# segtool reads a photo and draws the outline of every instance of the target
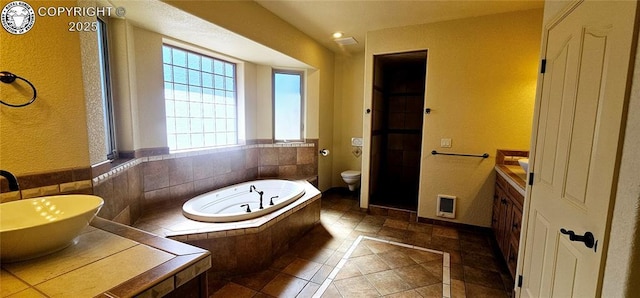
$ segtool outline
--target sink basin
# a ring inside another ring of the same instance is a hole
[[[527,158],[523,158],[518,160],[519,165],[524,169],[525,173],[528,173],[529,161],[529,159]]]
[[[69,246],[80,233],[91,221],[101,208],[104,202],[102,198],[91,195],[57,195],[9,202],[0,204],[0,259],[2,263],[21,261],[53,253]]]

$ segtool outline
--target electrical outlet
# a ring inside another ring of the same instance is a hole
[[[442,138],[441,141],[441,148],[451,148],[451,144],[452,140],[449,138]]]

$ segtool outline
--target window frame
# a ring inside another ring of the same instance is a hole
[[[103,19],[97,16],[96,20],[98,28],[97,33],[98,45],[101,82],[101,93],[103,108],[103,113],[105,129],[105,148],[107,152],[106,158],[109,160],[114,160],[120,157],[119,156],[117,145],[116,130],[114,110],[114,104],[111,81],[111,73],[109,52],[108,23]]]
[[[273,68],[272,73],[272,136],[274,143],[282,143],[301,142],[305,142],[304,130],[305,124],[305,92],[304,88],[305,84],[305,72],[301,70],[279,69]],[[275,78],[277,74],[281,74],[298,75],[300,78],[300,139],[280,139],[276,138],[276,85]]]
[[[215,94],[215,90],[220,90],[224,92],[232,92],[234,101],[233,107],[235,111],[234,120],[234,132],[235,142],[231,144],[218,145],[208,146],[205,144],[201,147],[178,148],[176,139],[176,148],[172,149],[167,142],[167,146],[170,148],[170,152],[178,152],[204,150],[241,145],[239,120],[240,114],[239,107],[240,105],[238,81],[238,75],[239,63],[225,59],[212,54],[194,50],[189,46],[180,44],[173,41],[164,40],[162,44],[163,49],[165,47],[185,52],[188,57],[188,54],[198,55],[201,59],[206,58],[221,62],[225,64],[231,64],[233,67],[233,90],[229,91],[226,87],[219,89],[215,87],[205,87],[201,79],[200,85],[190,85],[188,75],[186,84],[176,83],[172,76],[172,81],[166,81],[164,77],[164,69],[165,65],[183,67],[172,63],[173,61],[169,64],[164,62],[163,56],[163,94],[166,89],[164,85],[167,83],[185,85],[188,91],[190,86],[202,89],[212,89]],[[204,73],[215,75],[220,75],[213,72],[202,71],[202,63],[199,69],[190,69],[187,61],[187,74],[189,70],[195,70],[199,72],[201,78]],[[168,116],[165,109],[165,121],[167,121],[167,126],[164,133],[169,137],[168,122]],[[166,106],[167,97],[165,93],[162,100]],[[187,117],[190,119],[206,119],[202,116],[200,117]],[[229,120],[230,118],[225,117],[220,119]],[[223,131],[222,134],[228,133],[230,131]],[[212,104],[215,104],[215,95]],[[168,100],[173,100],[175,104],[176,98]],[[216,136],[219,132],[214,130]],[[190,129],[189,135],[193,134]],[[222,77],[229,77],[223,74]],[[203,100],[198,103],[205,103]],[[202,111],[204,114],[204,106]],[[175,115],[171,117],[177,118]],[[214,115],[214,119],[218,119]]]

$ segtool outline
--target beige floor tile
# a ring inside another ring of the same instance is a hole
[[[331,283],[327,289],[324,292],[321,297],[324,298],[341,298],[343,297],[337,289],[334,284],[335,283]]]
[[[420,264],[423,267],[433,275],[436,276],[442,276],[443,274],[443,262],[440,260],[434,260],[436,261],[432,261]]]
[[[260,291],[263,287],[276,277],[280,272],[268,269],[256,273],[234,277],[232,280],[233,282],[256,291]]]
[[[313,297],[313,296],[320,287],[320,284],[309,282],[296,297],[299,298],[308,298]]]
[[[327,278],[335,268],[334,266],[324,265],[322,265],[322,266],[311,279],[310,281],[311,281],[315,283],[322,284]]]
[[[286,274],[282,273],[277,276],[262,289],[261,292],[276,297],[293,297],[297,296],[306,285],[308,281]]]
[[[384,297],[389,298],[424,298],[419,293],[414,290],[408,290],[406,291],[397,293],[384,296]],[[437,297],[440,298],[442,297]]]
[[[360,222],[355,228],[354,230],[359,232],[374,233],[378,233],[382,227],[382,225],[368,223],[364,222]]]
[[[347,261],[343,267],[342,267],[338,273],[335,278],[335,280],[350,278],[358,276],[362,276],[362,274],[356,265],[351,261]]]
[[[341,295],[345,297],[379,297],[380,295],[374,286],[363,276],[353,277],[348,279],[338,280],[334,282],[335,285]]]
[[[402,249],[399,246],[379,241],[366,239],[361,242],[366,246],[374,253],[378,254],[394,250]]]
[[[437,226],[433,226],[432,235],[435,236],[450,238],[455,239],[459,239],[458,231],[457,230],[453,228]]]
[[[378,254],[379,257],[391,268],[396,268],[408,266],[417,264],[407,253],[405,249],[401,250],[394,250]]]
[[[443,297],[442,288],[442,284],[437,283],[439,284],[435,284],[423,287],[414,290],[418,293],[423,297],[428,298],[439,298]]]
[[[480,254],[470,253],[462,253],[462,263],[474,267],[492,271],[499,272],[500,270],[496,261],[493,256],[489,256]]]
[[[367,246],[363,245],[358,245],[353,251],[349,257],[351,258],[355,258],[363,256],[372,255],[373,253]]]
[[[367,215],[359,211],[357,201],[337,195],[322,195],[321,225],[317,226],[289,250],[294,252],[277,258],[270,267],[272,274],[260,273],[232,279],[238,285],[255,292],[260,285],[266,283],[254,297],[311,297],[341,260],[356,238],[362,235],[401,242],[431,249],[446,251],[450,254],[451,297],[492,297],[506,297],[500,273],[486,269],[486,263],[495,257],[486,242],[487,236],[468,231],[428,224],[408,222],[391,216]],[[387,294],[392,297],[442,297],[442,254],[407,248],[379,241],[363,239],[321,297],[363,297]],[[497,264],[495,269],[508,276],[506,269]],[[392,287],[404,283],[412,288],[403,291],[403,286]],[[386,271],[393,272],[396,277],[388,277]],[[310,270],[304,269],[311,263]],[[471,256],[471,252],[481,256]],[[415,266],[409,262],[420,263]],[[311,277],[309,272],[315,272]]]
[[[390,269],[390,268],[381,258],[376,255],[366,255],[368,256],[363,256],[350,259],[358,268],[363,275],[365,275]]]
[[[430,233],[429,234],[425,233],[412,231],[408,231],[407,236],[404,242],[408,244],[415,245],[421,247],[427,247],[430,245],[431,239],[432,237]]]
[[[404,251],[406,254],[408,256],[417,263],[424,263],[436,260],[442,260],[443,256],[442,254],[434,253],[426,251],[414,249],[405,249]]]
[[[287,267],[292,262],[297,259],[296,255],[292,253],[288,253],[281,256],[274,260],[272,264],[270,266],[271,269],[276,270],[281,270]]]
[[[408,231],[403,229],[399,229],[390,227],[385,227],[383,226],[379,232],[378,231],[376,239],[377,238],[393,241],[399,242],[403,242],[404,240],[407,236],[408,235]]]
[[[305,280],[310,280],[318,271],[322,266],[322,264],[298,258],[289,265],[281,271],[288,274],[294,276],[301,278]]]
[[[210,298],[224,298],[228,297],[241,298],[248,298],[253,297],[257,292],[253,290],[234,283],[229,283],[223,287],[223,288],[212,294],[210,292]]]
[[[502,290],[491,288],[485,287],[467,282],[466,287],[466,292],[468,297],[481,298],[508,298],[507,293]]]
[[[415,265],[411,266],[394,269],[395,273],[406,282],[413,288],[422,287],[442,282],[442,276],[436,276],[426,270],[421,265]]]
[[[465,298],[466,296],[466,291],[465,284],[463,281],[456,279],[452,279],[451,282],[451,298]]]
[[[434,249],[447,252],[456,251],[460,251],[460,242],[458,239],[447,237],[433,235],[430,242],[430,247]]]
[[[325,265],[334,266],[336,266],[341,260],[345,254],[344,252],[336,251],[331,255],[331,256],[325,263]]]
[[[433,225],[420,223],[409,223],[408,228],[406,228],[410,231],[418,232],[427,234],[431,235],[433,229]]]
[[[471,283],[479,285],[485,287],[489,287],[504,290],[502,279],[499,273],[493,271],[485,270],[467,266],[464,266],[465,282],[468,286]]]
[[[331,256],[336,251],[329,249],[320,248],[316,248],[314,249],[306,249],[298,254],[298,257],[304,259],[318,263],[325,263]],[[323,247],[321,246],[315,246],[318,247]]]
[[[392,219],[387,219],[384,223],[384,227],[388,227],[405,230],[408,229],[409,222],[407,221]]]
[[[405,282],[399,277],[395,274],[393,270],[388,270],[380,272],[371,274],[365,276],[370,283],[374,286],[381,295],[387,295],[396,293],[408,290],[412,288],[409,284]]]

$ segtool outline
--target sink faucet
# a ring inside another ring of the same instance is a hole
[[[254,185],[250,185],[250,189],[249,192],[253,192],[254,191],[258,193],[260,197],[260,202],[259,209],[264,209],[263,206],[263,196],[264,192],[262,191],[257,190],[255,186]]]
[[[17,181],[17,179],[13,174],[9,172],[4,170],[0,170],[0,176],[5,177],[9,185],[9,190],[12,191],[18,191],[19,189],[19,185]]]

